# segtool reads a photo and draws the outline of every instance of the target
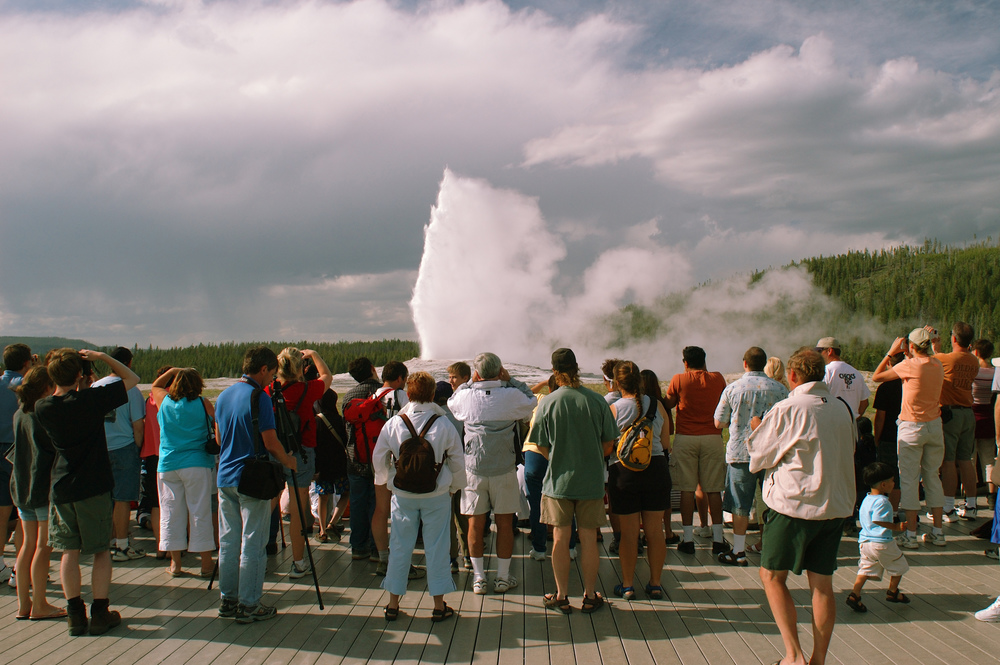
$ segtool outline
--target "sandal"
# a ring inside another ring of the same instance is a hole
[[[645,587],[645,593],[648,598],[654,600],[661,600],[665,598],[665,593],[662,586],[658,585],[654,586],[649,583]]]
[[[719,562],[728,565],[745,567],[748,566],[748,561],[744,552],[737,552],[727,551],[719,554],[717,558]]]
[[[595,597],[592,598],[585,596],[582,603],[581,611],[584,613],[593,613],[602,607],[605,601],[603,597],[600,593],[595,591]]]
[[[861,600],[861,597],[851,592],[846,599],[846,604],[856,612],[861,613],[867,612],[867,608]]]
[[[399,615],[399,606],[393,608],[387,605],[383,610],[384,616],[386,621],[396,621]]]
[[[558,610],[564,614],[568,615],[572,613],[572,609],[568,596],[567,598],[557,599],[555,594],[550,593],[543,596],[543,604],[545,608]]]
[[[635,599],[635,593],[633,585],[626,587],[621,584],[619,584],[614,587],[613,593],[617,596],[622,598],[627,601],[631,601]]]
[[[431,618],[432,622],[440,622],[452,617],[455,613],[453,609],[446,604],[442,609],[434,609]]]
[[[897,588],[895,591],[891,590],[887,590],[886,595],[886,601],[889,602],[896,603],[909,604],[910,599]]]

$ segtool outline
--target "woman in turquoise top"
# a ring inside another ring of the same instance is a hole
[[[212,424],[213,406],[201,396],[204,383],[198,372],[192,368],[172,368],[156,379],[152,386],[152,396],[158,408],[157,420],[160,428],[160,449],[157,478],[160,506],[160,535],[159,550],[169,552],[172,561],[167,573],[175,577],[182,575],[181,555],[184,550],[201,554],[201,577],[210,576],[214,565],[211,553],[216,547],[211,505],[216,491],[214,478],[215,456],[206,453],[206,441],[215,439]]]

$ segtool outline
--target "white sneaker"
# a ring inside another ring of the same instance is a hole
[[[702,526],[700,527],[695,527],[693,531],[694,535],[699,537],[708,538],[713,536],[713,529],[709,526]]]
[[[915,538],[911,538],[904,532],[899,535],[896,538],[897,545],[901,548],[906,549],[919,549],[919,544]]]
[[[579,552],[578,547],[573,547],[575,548],[570,548],[569,551],[570,560],[573,561],[577,559]]]
[[[955,523],[959,521],[960,517],[958,511],[954,509],[950,511],[944,512],[942,514],[942,521],[945,523]],[[926,515],[927,519],[933,522],[933,512],[927,512]]]
[[[473,582],[473,592],[478,595],[485,595],[487,592],[487,582],[485,578],[476,578]]]
[[[924,533],[922,537],[923,541],[928,544],[940,547],[944,547],[946,544],[946,539],[943,533],[941,534]]]
[[[963,506],[962,508],[958,509],[957,513],[959,517],[968,520],[973,520],[977,519],[977,507]]]
[[[494,593],[503,593],[518,586],[518,580],[512,574],[508,574],[507,578],[497,577],[494,582]]]
[[[530,556],[532,560],[539,561],[544,561],[546,558],[546,552],[538,552],[532,548],[530,551]]]
[[[1000,596],[990,606],[973,614],[977,620],[988,622],[1000,622]]]

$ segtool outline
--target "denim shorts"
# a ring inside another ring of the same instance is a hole
[[[315,448],[303,448],[294,454],[294,458],[296,459],[297,469],[295,473],[295,479],[300,489],[307,489],[312,482],[315,475]],[[292,471],[285,467],[285,480],[290,489],[293,485]]]
[[[131,444],[121,448],[108,451],[114,482],[114,487],[111,494],[114,502],[127,502],[138,501],[139,497],[141,470],[141,463],[138,446]]]
[[[723,511],[742,517],[748,517],[753,506],[755,498],[757,484],[763,482],[764,472],[753,473],[749,472],[749,463],[729,463],[726,472],[726,485],[723,498]]]
[[[47,503],[45,506],[34,509],[26,509],[18,508],[18,511],[21,521],[47,522],[49,518],[49,506]]]

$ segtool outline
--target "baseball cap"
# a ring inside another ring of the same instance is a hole
[[[559,372],[570,373],[578,370],[577,360],[573,351],[568,348],[559,348],[552,353],[552,369]]]
[[[824,337],[817,342],[816,347],[817,350],[830,349],[837,349],[841,348],[841,346],[837,339],[833,337]]]
[[[908,335],[908,340],[915,345],[922,348],[927,347],[931,341],[931,335],[925,328],[922,327],[916,328]]]

